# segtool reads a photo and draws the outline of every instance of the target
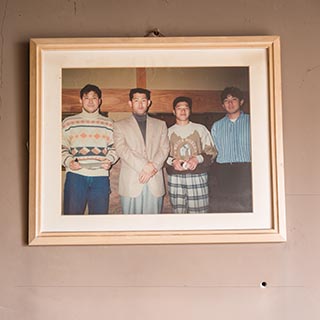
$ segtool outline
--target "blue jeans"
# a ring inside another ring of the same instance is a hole
[[[92,177],[84,176],[70,172],[67,172],[66,179],[64,189],[64,215],[77,214],[84,214],[85,208],[88,203],[88,208],[89,214],[107,214],[109,205],[110,183],[108,176],[96,177]]]

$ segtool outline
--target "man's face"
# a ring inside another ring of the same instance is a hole
[[[142,115],[146,114],[147,111],[151,101],[147,99],[147,98],[146,94],[142,93],[135,93],[133,96],[132,100],[129,101],[129,105],[132,109],[133,114]]]
[[[180,121],[186,121],[189,119],[190,113],[190,108],[187,102],[182,101],[177,103],[175,108],[173,112],[176,117],[177,120]]]
[[[94,91],[91,91],[86,94],[83,95],[81,99],[80,97],[80,102],[85,110],[86,111],[89,113],[93,113],[99,108],[101,101],[98,96]]]
[[[245,100],[239,100],[239,98],[235,97],[231,96],[233,95],[228,95],[226,99],[224,100],[222,105],[228,114],[234,114],[240,112],[241,106],[243,105],[244,101]]]

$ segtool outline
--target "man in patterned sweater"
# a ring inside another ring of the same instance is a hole
[[[176,118],[176,124],[169,128],[168,133],[170,144],[170,155],[167,160],[168,188],[171,204],[175,213],[204,213],[208,212],[209,203],[208,188],[208,176],[207,172],[216,154],[216,151],[210,133],[205,126],[190,121],[189,118],[191,112],[192,104],[191,98],[180,96],[175,99],[173,103],[173,112]]]
[[[118,160],[113,145],[113,122],[110,118],[100,115],[100,106],[102,102],[101,95],[101,90],[95,85],[88,84],[80,90],[80,102],[82,106],[82,113],[68,117],[62,122],[62,164],[66,169],[66,178],[64,190],[64,214],[83,214],[87,204],[89,214],[104,214],[108,213],[110,187],[109,174],[110,167]]]

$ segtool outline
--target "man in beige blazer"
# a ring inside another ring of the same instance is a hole
[[[119,181],[119,191],[123,213],[128,214],[147,214],[160,213],[162,207],[163,197],[165,190],[162,167],[168,155],[169,149],[169,145],[166,122],[152,118],[147,114],[148,110],[151,105],[150,91],[142,88],[135,88],[130,90],[129,97],[129,105],[132,109],[132,114],[129,118],[118,121],[114,123],[114,131],[113,135],[115,150],[121,161],[121,165]]]

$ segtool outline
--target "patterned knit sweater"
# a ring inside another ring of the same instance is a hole
[[[113,121],[109,118],[102,116],[99,112],[99,110],[93,113],[89,113],[84,110],[79,114],[68,117],[62,122],[62,164],[66,169],[67,172],[72,172],[86,176],[109,176],[109,171],[100,167],[101,161],[108,160],[113,164],[117,161],[118,157],[116,155],[113,145]],[[79,170],[74,170],[70,169],[69,165],[72,160],[78,161],[82,168]]]
[[[168,174],[198,174],[207,172],[213,160],[217,153],[210,133],[204,125],[190,122],[186,125],[174,125],[169,128],[168,133],[170,144],[170,152],[166,168]],[[174,159],[187,160],[193,156],[197,156],[199,163],[196,169],[192,171],[190,170],[178,171],[173,168],[172,163]]]

